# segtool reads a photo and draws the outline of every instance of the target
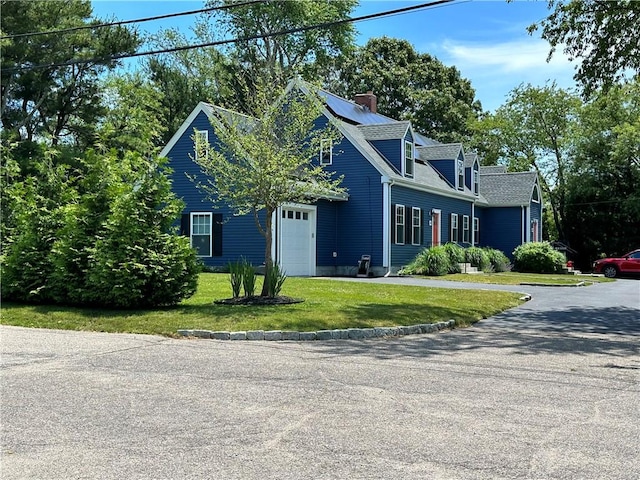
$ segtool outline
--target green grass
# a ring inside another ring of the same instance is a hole
[[[615,280],[603,277],[581,276],[562,274],[533,274],[513,272],[504,272],[500,273],[457,274],[442,276],[431,276],[426,278],[453,281],[489,284],[515,285],[535,283],[553,285],[575,285],[583,281],[588,285],[592,283],[616,281]]]
[[[36,306],[3,302],[0,323],[27,327],[155,334],[175,336],[178,329],[196,329],[232,331],[255,330],[287,330],[310,331],[339,328],[405,325],[443,321],[453,319],[464,326],[523,303],[519,294],[506,292],[459,290],[374,284],[366,282],[349,282],[307,278],[288,278],[281,294],[304,299],[303,303],[280,306],[236,306],[214,305],[212,301],[232,296],[227,274],[202,273],[198,290],[194,296],[175,307],[133,311],[50,306]]]

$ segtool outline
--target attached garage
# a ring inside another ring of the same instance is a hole
[[[314,206],[297,205],[293,206],[284,206],[279,209],[274,225],[276,230],[274,238],[276,238],[276,247],[275,258],[288,276],[314,276],[316,269],[316,210]]]

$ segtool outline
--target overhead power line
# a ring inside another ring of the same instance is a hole
[[[280,36],[308,31],[316,29],[326,28],[347,23],[352,23],[411,12],[412,11],[434,7],[454,2],[455,0],[437,0],[434,1],[397,9],[391,10],[350,18],[295,28],[262,34],[253,35],[199,44],[174,47],[164,49],[122,54],[86,59],[78,59],[55,63],[32,65],[26,65],[17,67],[13,67],[2,69],[6,73],[13,73],[19,71],[24,71],[85,64],[145,56],[159,54],[170,53],[198,48],[202,48],[267,38]]]
[[[89,29],[97,29],[106,27],[117,26],[135,23],[140,23],[170,18],[214,11],[220,11],[264,2],[267,0],[251,0],[240,3],[236,3],[190,11],[167,14],[157,16],[138,19],[110,22],[92,25],[86,25],[62,29],[39,32],[33,32],[8,35],[0,37],[0,40],[9,39],[23,38],[46,35],[67,33]]]

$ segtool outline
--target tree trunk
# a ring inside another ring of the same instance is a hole
[[[269,277],[273,266],[272,249],[272,217],[274,210],[271,208],[266,208],[266,215],[264,232],[265,242],[265,273],[261,296],[269,296],[269,291],[268,287],[269,281]]]

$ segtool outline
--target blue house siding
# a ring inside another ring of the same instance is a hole
[[[422,210],[423,226],[422,240],[420,245],[412,245],[409,237],[404,245],[398,245],[392,242],[391,249],[391,266],[402,266],[410,263],[421,250],[432,245],[431,211],[435,209],[441,211],[441,244],[450,242],[450,223],[451,213],[459,214],[460,235],[462,235],[462,218],[464,214],[470,217],[470,228],[472,227],[471,222],[472,203],[468,200],[445,197],[431,193],[415,190],[402,186],[393,186],[391,190],[391,205],[405,205],[405,222],[411,222],[411,208],[416,207]],[[472,232],[470,229],[470,241]],[[469,246],[462,243],[458,242],[462,245]]]
[[[442,174],[445,178],[452,186],[456,186],[456,161],[452,160],[429,160],[429,162],[436,170]]]
[[[394,139],[392,140],[382,140],[372,141],[371,143],[378,151],[381,155],[387,159],[396,170],[400,173],[402,172],[402,151],[403,141],[398,139]]]
[[[346,188],[349,198],[347,202],[335,202],[335,223],[338,233],[331,238],[337,238],[337,244],[330,249],[331,255],[335,250],[337,258],[331,258],[329,265],[355,266],[362,255],[371,255],[372,266],[383,266],[382,247],[383,240],[382,233],[382,193],[383,189],[380,174],[345,137],[334,149],[334,160],[331,169],[338,175],[344,175],[342,186]],[[326,257],[318,258],[318,262],[327,262]],[[321,248],[319,240],[317,248]],[[318,239],[322,238],[319,232]]]
[[[218,140],[205,113],[201,112],[195,119],[192,125],[175,144],[168,155],[173,172],[171,176],[173,189],[177,197],[182,199],[185,203],[183,213],[202,212],[209,212],[222,215],[223,222],[222,229],[222,256],[200,257],[201,261],[208,266],[225,266],[231,261],[237,261],[242,255],[255,265],[261,265],[264,261],[265,239],[259,234],[252,216],[233,216],[232,212],[228,207],[216,205],[209,201],[188,176],[189,175],[203,179],[204,176],[200,168],[192,159],[194,152],[194,143],[192,138],[194,129],[208,131],[209,140],[213,145]]]
[[[481,245],[497,249],[502,251],[510,258],[512,258],[512,253],[515,248],[522,243],[522,233],[523,229],[522,220],[523,213],[521,207],[494,207],[482,210],[481,231]]]

